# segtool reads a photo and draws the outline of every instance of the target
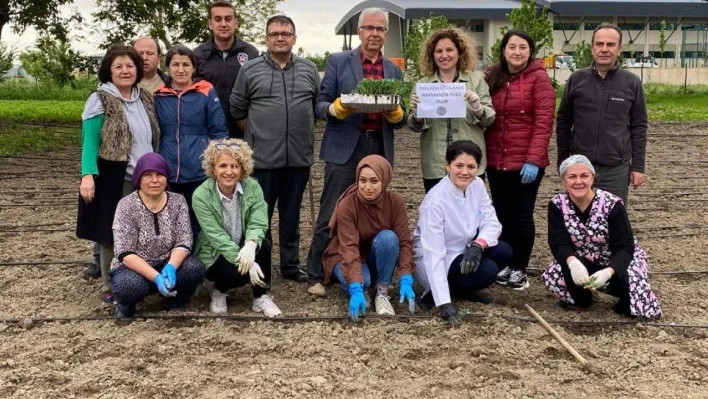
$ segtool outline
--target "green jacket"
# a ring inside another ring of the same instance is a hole
[[[208,179],[195,190],[192,201],[193,209],[201,228],[197,241],[195,253],[208,269],[215,262],[220,254],[228,261],[235,264],[237,255],[240,250],[240,243],[233,242],[224,225],[222,214],[221,200],[216,187],[216,179],[212,177]],[[259,184],[255,179],[249,177],[241,180],[242,187],[244,192],[241,202],[241,210],[244,241],[253,240],[260,246],[265,236],[268,224],[267,204],[264,199],[262,190]]]
[[[466,83],[467,89],[476,93],[480,98],[480,102],[483,108],[483,115],[478,119],[472,110],[471,106],[467,104],[467,118],[424,118],[421,124],[415,121],[416,108],[412,107],[408,119],[408,125],[414,132],[420,132],[420,143],[422,174],[425,179],[438,179],[446,176],[445,157],[447,146],[448,121],[452,122],[450,126],[453,141],[462,140],[470,140],[480,146],[483,156],[478,171],[478,175],[484,173],[486,168],[486,147],[484,137],[484,129],[494,123],[495,114],[488,86],[484,79],[483,73],[476,72],[461,72],[456,83]],[[418,83],[437,83],[441,82],[436,72],[419,80]],[[415,85],[412,93],[415,94]]]

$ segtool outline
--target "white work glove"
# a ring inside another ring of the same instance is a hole
[[[613,274],[613,269],[609,267],[598,271],[591,276],[590,276],[588,281],[583,288],[590,289],[599,289],[605,286],[611,278]]]
[[[471,90],[467,90],[465,94],[465,99],[470,105],[473,111],[476,115],[482,111],[482,107],[479,96],[474,92]]]
[[[571,257],[572,259],[568,264],[574,284],[578,286],[584,287],[589,280],[589,275],[586,268],[580,260],[575,257]]]
[[[250,269],[255,260],[255,254],[257,246],[256,241],[246,241],[244,245],[239,252],[236,261],[239,262],[239,266],[238,270],[241,275],[245,275]]]
[[[267,284],[263,281],[264,275],[261,268],[257,263],[253,262],[251,267],[249,271],[250,281],[253,286],[259,286],[267,289]]]

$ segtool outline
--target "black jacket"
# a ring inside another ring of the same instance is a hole
[[[571,154],[584,154],[594,164],[609,166],[617,166],[631,161],[631,170],[644,173],[645,165],[647,121],[647,112],[641,80],[637,75],[622,69],[617,65],[612,70],[608,71],[604,79],[591,67],[575,71],[568,79],[557,115],[556,133],[558,152],[558,165]]]
[[[211,83],[216,91],[222,106],[226,119],[230,137],[234,137],[243,138],[243,133],[229,112],[229,98],[235,81],[241,68],[246,62],[259,56],[259,51],[252,45],[243,41],[236,37],[232,46],[228,51],[225,59],[222,51],[216,47],[213,36],[205,42],[199,45],[194,51],[197,59],[199,76],[203,79]]]

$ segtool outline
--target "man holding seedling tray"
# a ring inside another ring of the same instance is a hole
[[[367,155],[375,154],[383,156],[392,164],[394,159],[393,131],[403,126],[405,122],[405,110],[402,102],[384,111],[361,113],[351,107],[343,105],[341,95],[355,92],[358,85],[378,85],[364,79],[376,81],[387,79],[379,85],[393,85],[389,79],[403,81],[401,69],[381,53],[388,27],[388,15],[383,9],[372,8],[361,11],[357,29],[361,43],[358,48],[330,55],[327,60],[326,68],[316,106],[317,117],[327,120],[319,157],[325,161],[324,184],[320,201],[320,209],[307,262],[309,294],[323,297],[326,293],[323,284],[322,255],[329,242],[329,229],[328,224],[338,198],[355,180],[356,165]]]

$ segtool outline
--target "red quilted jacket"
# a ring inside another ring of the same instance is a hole
[[[542,61],[537,59],[519,74],[512,77],[508,83],[491,96],[496,115],[495,123],[485,131],[485,139],[487,150],[488,166],[498,170],[521,170],[524,163],[531,163],[543,168],[549,166],[548,148],[553,126],[555,106],[555,93]]]

